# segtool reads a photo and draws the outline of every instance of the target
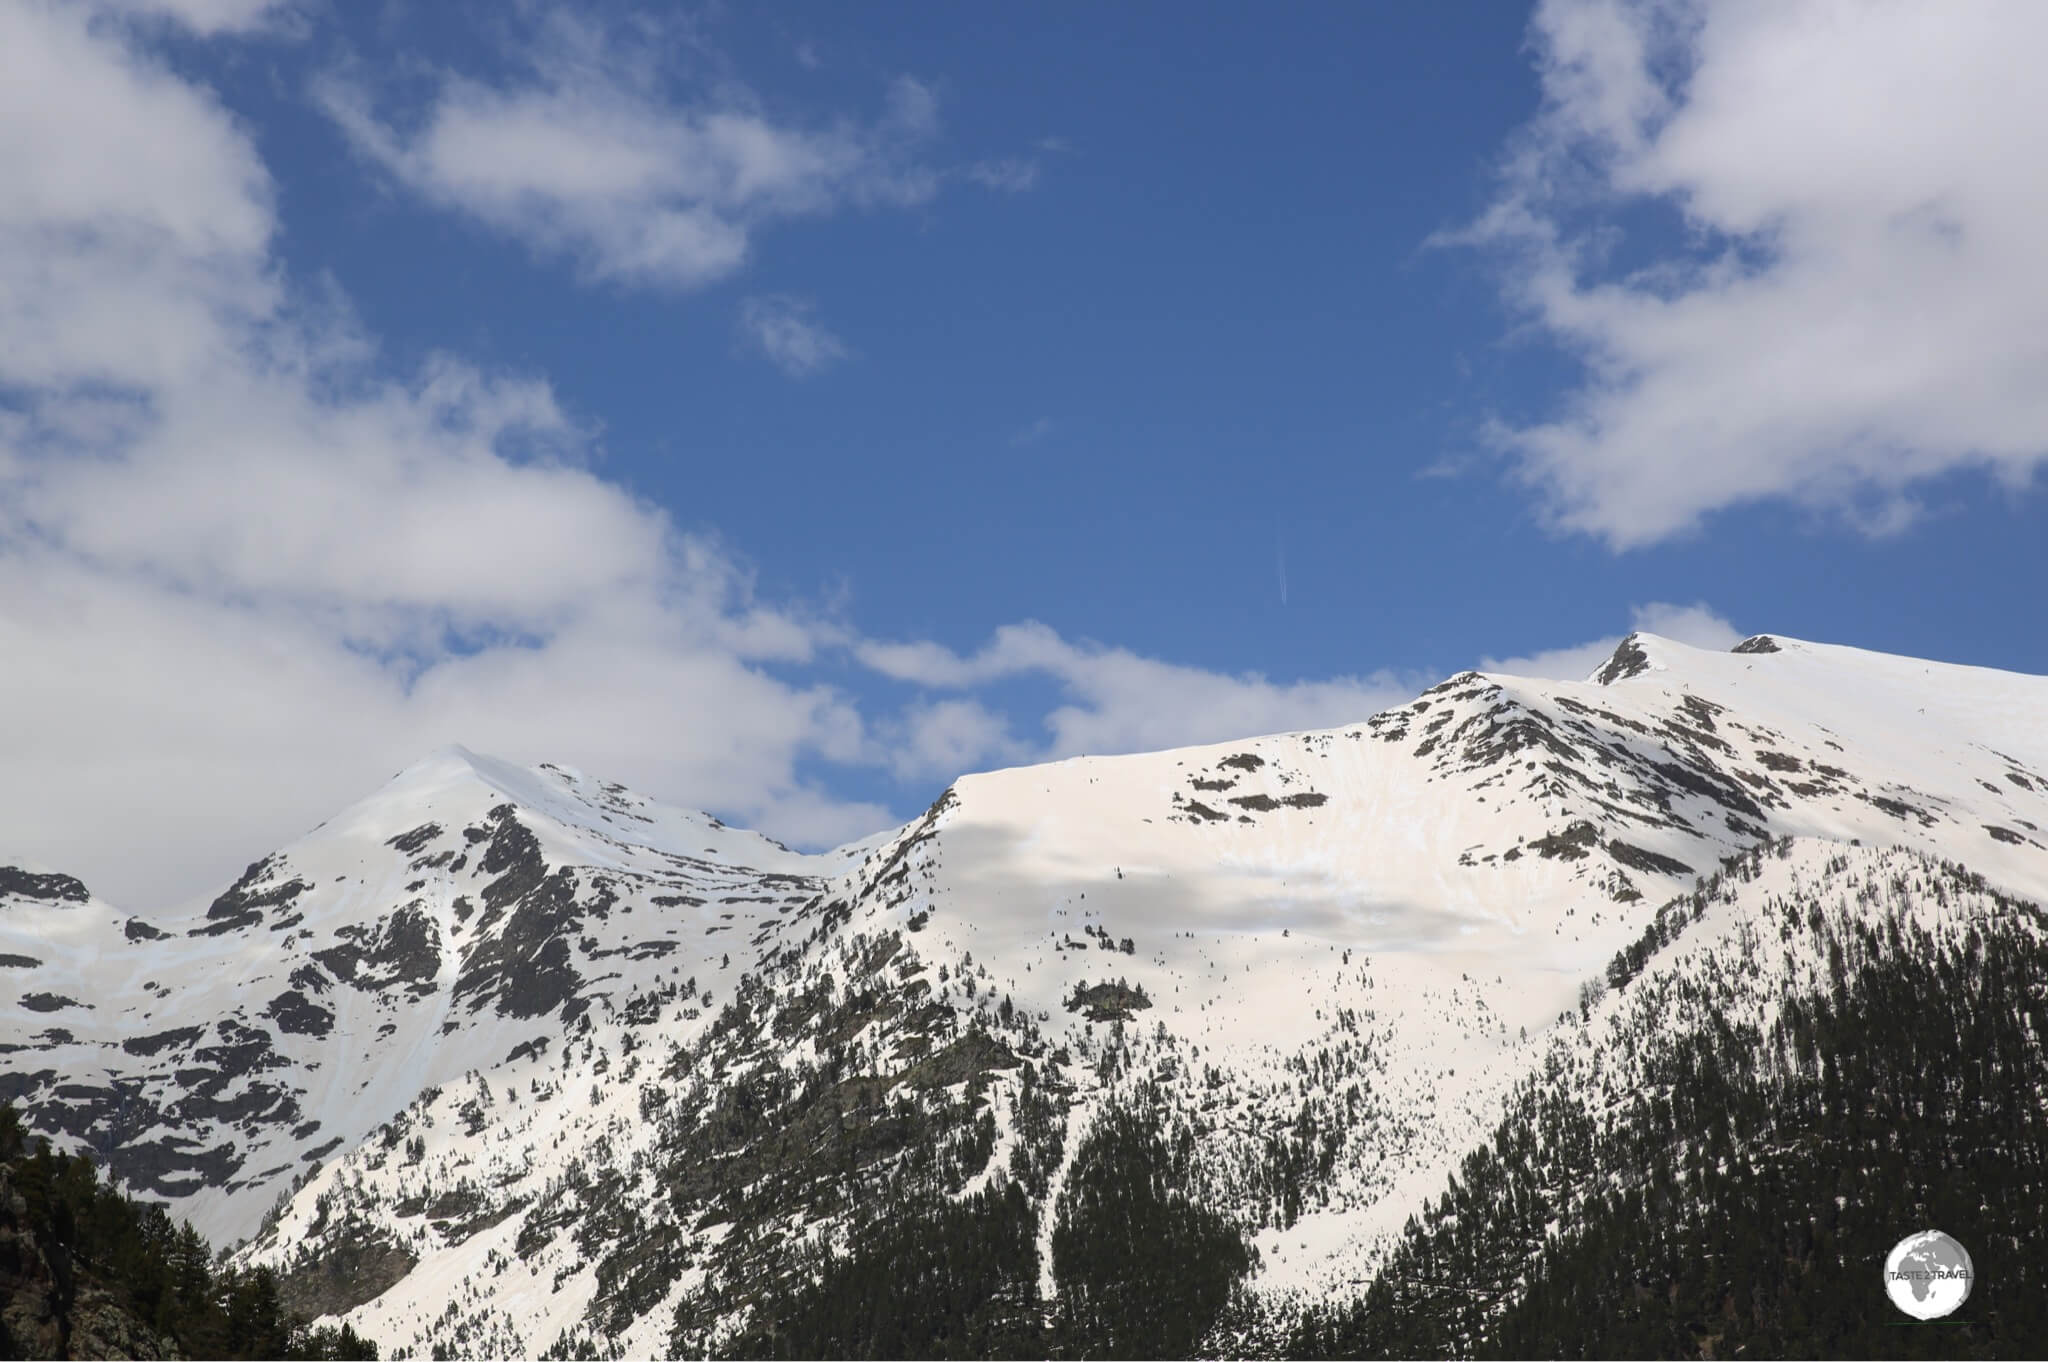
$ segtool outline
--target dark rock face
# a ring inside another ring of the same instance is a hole
[[[487,909],[502,910],[506,905],[531,893],[547,875],[547,865],[541,854],[538,838],[517,819],[514,805],[502,804],[490,811],[489,818],[494,826],[490,834],[490,843],[479,863],[480,872],[496,877],[480,894]]]
[[[153,1141],[124,1143],[101,1150],[108,1167],[130,1188],[146,1190],[171,1199],[191,1195],[195,1178],[206,1186],[219,1186],[230,1180],[242,1169],[244,1162],[231,1145],[203,1148],[194,1140],[166,1135]]]
[[[1695,873],[1692,867],[1673,858],[1617,840],[1610,840],[1607,845],[1608,854],[1620,864],[1639,871],[1677,876],[1691,875]]]
[[[376,1298],[410,1272],[419,1259],[396,1241],[367,1224],[361,1222],[340,1227],[348,1232],[333,1232],[323,1237],[324,1250],[319,1256],[279,1277],[279,1300],[287,1311],[308,1318],[342,1313]]]
[[[901,1076],[901,1081],[917,1088],[941,1088],[976,1079],[992,1071],[1016,1069],[1022,1061],[1010,1048],[992,1037],[976,1032],[969,1032],[920,1062]],[[1140,993],[1137,1006],[1149,1006]]]
[[[500,1016],[529,1018],[543,1015],[575,997],[581,980],[573,965],[569,942],[580,932],[582,906],[577,902],[575,876],[566,867],[539,881],[519,901],[497,935],[479,941],[465,957],[463,971],[455,987],[456,999],[465,999],[472,1013],[494,1000]],[[529,872],[523,866],[514,868],[484,891],[486,896],[509,880],[525,881]]]
[[[332,1030],[335,1019],[333,1012],[312,1002],[299,992],[288,990],[271,999],[264,1014],[276,1023],[280,1031],[284,1033],[324,1037]]]
[[[410,857],[427,844],[440,836],[444,830],[438,823],[428,822],[388,840],[386,845],[393,846]]]
[[[213,1120],[245,1127],[254,1122],[289,1124],[301,1119],[296,1094],[285,1087],[253,1076],[287,1065],[287,1061],[275,1051],[270,1032],[225,1019],[216,1025],[219,1042],[192,1050],[189,1066],[175,1071],[175,1085],[181,1096],[166,1109],[170,1115],[185,1123]],[[117,1167],[121,1152],[108,1154]],[[237,1082],[245,1078],[251,1079],[245,1086]]]
[[[205,1028],[196,1026],[173,1029],[145,1036],[126,1039],[122,1043],[123,1050],[132,1055],[150,1058],[168,1048],[189,1046],[205,1035]]]
[[[84,903],[89,896],[85,886],[76,878],[59,874],[37,874],[15,867],[0,867],[0,896],[15,896],[60,902]]]
[[[283,884],[260,890],[256,887],[272,873],[278,858],[270,857],[250,865],[239,880],[211,904],[206,915],[209,925],[191,930],[188,935],[216,936],[260,923],[268,909],[284,909],[312,886],[297,876]]]
[[[54,1082],[58,1076],[54,1069],[43,1069],[28,1073],[0,1073],[0,1102],[14,1103]]]
[[[416,996],[431,992],[442,962],[439,928],[416,900],[400,908],[374,930],[351,925],[338,930],[340,944],[314,953],[314,958],[337,978],[360,990],[377,991],[404,984]],[[304,982],[319,990],[325,987],[325,979],[309,967],[298,972],[313,976]],[[293,982],[301,982],[297,973]]]
[[[170,938],[170,934],[158,929],[139,918],[129,918],[124,926],[124,936],[129,942],[162,940]]]
[[[1631,634],[1620,643],[1605,665],[1595,674],[1595,680],[1601,685],[1611,685],[1618,681],[1640,674],[1650,668],[1650,660],[1635,636]]]
[[[1770,635],[1760,634],[1744,640],[1733,647],[1731,651],[1738,654],[1767,654],[1781,651],[1780,645]]]
[[[69,1136],[91,1151],[128,1187],[172,1198],[191,1194],[195,1176],[214,1186],[231,1178],[243,1163],[232,1146],[202,1148],[196,1140],[165,1134],[145,1143],[140,1138],[165,1121],[166,1114],[147,1093],[142,1080],[114,1078],[104,1083],[63,1083],[52,1069],[35,1073],[0,1075],[0,1100],[19,1103],[33,1127],[48,1134]]]
[[[1598,841],[1598,829],[1589,821],[1579,820],[1560,832],[1552,833],[1528,843],[1528,849],[1537,855],[1549,859],[1577,860],[1583,858]]]

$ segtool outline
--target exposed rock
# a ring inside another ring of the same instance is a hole
[[[1595,675],[1594,679],[1600,684],[1609,685],[1640,674],[1650,668],[1650,660],[1634,634],[1629,634],[1617,647],[1609,659]]]
[[[409,856],[417,852],[424,846],[441,835],[444,830],[439,823],[428,822],[389,839],[386,844],[399,850]]]
[[[317,1036],[325,1036],[333,1029],[335,1017],[333,1012],[308,1000],[304,995],[296,991],[289,990],[274,997],[266,1007],[265,1015],[271,1018],[283,1033]]]
[[[419,1259],[389,1235],[365,1223],[353,1222],[337,1227],[323,1239],[323,1251],[280,1274],[279,1297],[286,1310],[309,1319],[344,1313],[382,1294],[411,1271]]]
[[[473,1013],[491,1001],[500,1016],[528,1018],[544,1015],[574,998],[581,980],[573,965],[570,942],[580,932],[581,922],[573,872],[565,867],[533,885],[516,903],[508,920],[496,934],[478,941],[464,956],[464,969],[455,986],[455,995]],[[508,869],[505,876],[484,891],[486,898],[507,881],[525,882],[529,874],[523,862]]]
[[[1598,829],[1589,821],[1580,820],[1573,823],[1561,832],[1552,833],[1528,843],[1529,850],[1542,857],[1552,859],[1577,860],[1585,857],[1598,842]]]
[[[206,1034],[206,1027],[192,1026],[172,1029],[144,1036],[127,1038],[122,1043],[122,1049],[129,1054],[141,1057],[151,1057],[169,1048],[190,1046]]]
[[[314,953],[314,958],[337,978],[363,991],[379,991],[399,985],[410,985],[414,994],[429,993],[442,964],[439,928],[416,900],[401,907],[373,929],[348,925],[337,930],[340,944]]]
[[[17,867],[0,867],[0,896],[14,896],[63,902],[84,903],[90,897],[83,883],[71,876],[59,874],[36,874]]]
[[[1605,847],[1611,857],[1620,864],[1639,871],[1676,876],[1694,875],[1694,869],[1682,861],[1617,840],[1610,840]]]
[[[1078,988],[1065,1004],[1069,1012],[1085,1012],[1091,1021],[1128,1020],[1139,1010],[1151,1008],[1152,1002],[1141,987],[1133,987],[1119,981],[1114,983],[1102,983]]]
[[[94,1275],[94,1265],[78,1262],[61,1242],[48,1242],[29,1221],[27,1199],[15,1188],[12,1169],[0,1165],[0,1357],[161,1359],[181,1356],[172,1342],[149,1327]]]
[[[280,858],[273,855],[250,865],[239,880],[209,906],[207,913],[208,926],[191,929],[187,935],[217,936],[261,922],[269,909],[285,908],[312,886],[304,880],[296,877],[263,890],[256,888],[272,873]]]

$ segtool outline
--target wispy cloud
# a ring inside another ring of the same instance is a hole
[[[810,302],[783,294],[744,299],[739,311],[739,325],[743,338],[791,378],[803,378],[817,373],[847,357],[848,351],[841,341],[814,318],[815,308]]]
[[[938,128],[937,100],[928,86],[906,76],[892,83],[878,117],[808,126],[769,114],[755,97],[730,83],[685,96],[662,68],[644,32],[616,33],[566,10],[547,9],[523,57],[529,76],[493,84],[444,70],[422,108],[392,107],[396,96],[344,73],[334,72],[316,84],[316,99],[361,155],[431,202],[469,217],[547,256],[567,258],[592,281],[683,289],[728,276],[746,261],[754,235],[767,223],[854,207],[910,206],[926,202],[942,177],[919,159]]]
[[[1255,673],[1232,675],[1146,657],[1125,649],[1067,640],[1041,623],[1003,626],[981,650],[965,656],[931,642],[856,644],[857,657],[885,676],[933,689],[968,690],[1022,676],[1048,677],[1062,689],[1063,703],[1043,717],[1044,741],[1030,749],[1033,759],[1159,749],[1244,736],[1356,722],[1406,698],[1428,680],[1380,671],[1367,676],[1277,683]]]
[[[1050,417],[1040,416],[1011,435],[1008,442],[1012,448],[1021,448],[1034,444],[1043,439],[1053,431],[1055,427]]]
[[[970,181],[990,190],[1009,193],[1019,193],[1033,189],[1039,180],[1040,165],[1032,159],[1009,158],[976,162],[966,167],[963,173]]]
[[[87,0],[104,11],[119,17],[174,22],[202,36],[255,32],[281,22],[292,13],[304,8],[302,0]]]
[[[1835,510],[1880,533],[1911,519],[1915,485],[1952,469],[1978,467],[2022,485],[2048,454],[2048,260],[2037,247],[2048,182],[2035,131],[2048,122],[2048,85],[2037,78],[2033,57],[2048,40],[2048,8],[2023,1],[1960,6],[1708,4],[1701,0],[1544,0],[1531,23],[1545,105],[1509,150],[1498,197],[1470,227],[1439,239],[1483,248],[1500,263],[1508,299],[1544,334],[1584,361],[1584,378],[1548,420],[1502,423],[1492,432],[1561,528],[1594,534],[1623,549],[1683,533],[1710,512],[1763,498],[1788,497]],[[1639,236],[1624,268],[1610,249],[1622,220],[1640,225],[1644,206],[1673,210],[1684,232]]]

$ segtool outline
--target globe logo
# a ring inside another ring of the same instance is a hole
[[[1930,1230],[1905,1237],[1891,1251],[1885,1263],[1884,1282],[1889,1298],[1902,1312],[1919,1320],[1932,1320],[1951,1314],[1968,1299],[1973,1285],[1974,1269],[1969,1255],[1958,1242],[1943,1232]]]

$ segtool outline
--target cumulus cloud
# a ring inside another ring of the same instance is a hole
[[[745,299],[739,310],[739,327],[743,338],[791,378],[809,377],[845,358],[848,352],[842,341],[815,318],[815,306],[807,301],[782,294]]]
[[[73,872],[116,901],[146,912],[222,887],[245,863],[301,833],[431,749],[454,741],[518,761],[561,760],[811,846],[841,841],[889,824],[890,809],[840,795],[818,770],[883,770],[906,782],[942,782],[970,768],[1079,753],[1148,749],[1359,720],[1435,678],[1370,675],[1288,683],[1208,671],[1015,624],[969,655],[923,641],[871,642],[825,611],[760,599],[734,556],[592,470],[590,437],[541,376],[489,371],[450,354],[395,373],[338,292],[299,287],[275,249],[277,191],[249,133],[208,89],[150,55],[154,23],[110,23],[88,6],[0,5],[0,705],[16,721],[0,733],[0,852]],[[820,674],[851,655],[874,674],[931,692],[878,719]],[[247,32],[266,12],[197,0],[177,6],[197,31]],[[1020,678],[1050,681],[1059,698],[1049,713],[1004,712],[989,696]],[[1714,623],[1704,608],[1646,607],[1637,624],[1685,638]]]
[[[747,259],[753,234],[767,222],[829,213],[844,206],[918,205],[934,195],[940,177],[918,159],[938,127],[937,100],[928,87],[906,76],[893,82],[879,117],[806,127],[774,116],[730,81],[685,100],[651,53],[661,50],[659,33],[611,31],[562,10],[548,10],[522,56],[529,68],[521,78],[495,83],[441,71],[423,108],[392,107],[395,97],[337,72],[317,85],[318,101],[359,153],[429,201],[472,218],[544,255],[568,258],[592,281],[686,289],[729,275]]]
[[[954,698],[935,701],[921,700],[908,707],[894,723],[877,726],[877,739],[887,764],[898,779],[906,781],[949,781],[966,772],[1029,761],[1032,749],[1012,735],[1007,719],[973,698]]]
[[[2048,105],[2034,56],[2048,40],[2048,9],[2020,0],[1953,6],[1544,0],[1531,21],[1544,107],[1509,150],[1498,197],[1471,226],[1441,239],[1482,247],[1501,264],[1511,304],[1585,365],[1583,379],[1551,418],[1493,430],[1558,525],[1631,548],[1684,532],[1710,512],[1766,498],[1794,498],[1882,531],[1910,520],[1918,484],[1953,469],[1981,468],[2016,486],[2031,480],[2048,449],[2048,264],[2037,243],[2048,200],[2048,168],[2035,145]]]
[[[1702,602],[1683,606],[1658,602],[1635,607],[1632,612],[1632,631],[1656,634],[1697,648],[1724,651],[1747,636]],[[1606,662],[1624,636],[1619,634],[1580,644],[1507,659],[1485,658],[1479,666],[1483,671],[1557,680],[1584,680]]]
[[[981,650],[965,656],[932,642],[861,642],[855,646],[860,661],[886,676],[934,689],[963,690],[1026,675],[1050,678],[1066,700],[1043,718],[1047,738],[1030,752],[1031,759],[1154,750],[1261,734],[1353,723],[1411,696],[1419,680],[1381,671],[1365,676],[1277,684],[1257,674],[1231,675],[1146,657],[1125,649],[1068,641],[1042,623],[1003,626]],[[1014,746],[984,752],[1017,754]]]
[[[888,822],[887,809],[834,798],[800,774],[806,762],[867,760],[862,716],[832,687],[779,678],[770,667],[804,662],[837,627],[758,599],[732,558],[584,466],[586,439],[539,378],[486,373],[445,355],[404,376],[388,375],[343,303],[293,289],[273,251],[275,190],[248,134],[208,92],[150,57],[139,28],[99,24],[83,9],[17,4],[0,9],[0,323],[0,707],[18,719],[0,740],[3,850],[76,872],[101,891],[146,910],[219,885],[245,861],[302,832],[431,748],[453,740],[522,760],[573,760],[668,798],[720,808],[792,840],[831,843]]]
[[[338,293],[296,286],[276,251],[276,189],[250,135],[209,90],[151,56],[152,24],[105,23],[86,8],[19,4],[0,12],[0,339],[0,710],[23,717],[0,737],[0,853],[75,872],[112,900],[146,912],[220,889],[248,861],[302,833],[427,751],[453,741],[519,761],[569,761],[672,801],[705,806],[804,845],[832,844],[889,824],[891,810],[837,792],[818,770],[877,769],[914,784],[1047,754],[1149,747],[1358,717],[1396,695],[1384,679],[1286,685],[1187,668],[1018,626],[969,659],[920,644],[865,645],[844,622],[800,604],[761,601],[732,555],[591,470],[589,437],[542,377],[489,371],[449,354],[394,373]],[[873,720],[815,664],[850,649],[884,674],[947,691]],[[1054,678],[1064,701],[1030,742],[976,690],[1025,673]],[[797,345],[782,333],[783,362],[822,363],[824,341]]]

